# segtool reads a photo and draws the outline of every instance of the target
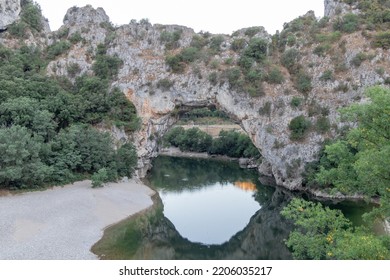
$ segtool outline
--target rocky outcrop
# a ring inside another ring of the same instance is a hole
[[[4,30],[5,29],[10,25],[19,19],[19,15],[21,11],[21,5],[20,0],[0,0],[0,30]]]
[[[356,5],[350,5],[346,3],[345,3],[341,0],[324,0],[324,6],[325,10],[324,12],[324,16],[331,18],[336,16],[339,15],[350,13],[355,13],[355,14],[359,13],[359,11]]]
[[[311,65],[305,69],[312,78],[312,89],[301,106],[295,107],[290,105],[293,98],[302,96],[294,85],[294,80],[286,69],[282,69],[285,82],[279,85],[264,83],[264,95],[260,97],[251,97],[247,94],[232,89],[226,80],[221,80],[217,83],[212,83],[208,78],[213,71],[221,75],[228,66],[225,61],[237,62],[240,54],[231,50],[231,46],[234,40],[241,39],[250,40],[245,29],[235,32],[234,36],[223,36],[219,52],[210,56],[207,60],[200,60],[186,67],[183,74],[172,73],[165,62],[166,54],[175,54],[185,47],[189,47],[195,32],[189,28],[173,25],[151,25],[148,21],[135,22],[115,28],[110,25],[109,19],[102,9],[95,9],[89,6],[82,8],[71,8],[68,12],[62,28],[69,29],[69,36],[78,31],[85,40],[73,46],[67,55],[58,58],[50,63],[48,69],[49,75],[67,75],[67,64],[76,62],[81,68],[80,74],[90,73],[93,62],[93,54],[98,44],[105,43],[108,47],[108,54],[117,55],[123,60],[123,66],[112,86],[120,88],[127,97],[133,102],[142,121],[142,128],[133,137],[138,150],[139,161],[138,176],[143,177],[150,166],[150,159],[158,155],[158,140],[176,121],[175,112],[184,107],[199,107],[213,105],[224,111],[239,123],[262,153],[263,157],[259,170],[262,174],[274,177],[277,184],[292,189],[300,189],[302,185],[302,174],[305,164],[316,159],[322,143],[327,139],[334,137],[343,124],[339,122],[339,109],[361,99],[364,88],[383,82],[389,75],[377,69],[390,69],[389,52],[381,49],[370,50],[364,37],[359,33],[348,34],[343,37],[345,52],[338,58],[345,69],[339,79],[324,81],[321,77],[326,70],[334,69],[334,61],[328,56],[321,56],[314,54],[316,44],[300,47],[305,54],[301,60],[301,65]],[[309,112],[323,108],[326,112],[333,128],[328,133],[320,133],[312,129],[305,139],[300,141],[290,141],[289,123],[292,119],[303,114],[315,124],[317,117]],[[181,35],[176,43],[177,49],[169,49],[161,38],[163,34],[171,34],[175,32]],[[370,58],[357,67],[353,65],[353,59],[360,51],[369,54]],[[339,2],[326,0],[328,16],[333,14]],[[258,33],[250,35],[270,41],[271,36],[261,28],[257,28]],[[170,81],[169,87],[158,87],[159,81]],[[210,68],[209,61],[216,61],[217,69]],[[198,36],[213,36],[209,34],[198,34]]]
[[[77,75],[90,74],[98,44],[105,44],[109,55],[117,55],[124,62],[112,86],[120,88],[129,100],[133,102],[142,121],[142,128],[129,138],[136,144],[139,158],[138,176],[143,178],[150,167],[151,159],[159,154],[158,139],[177,121],[176,114],[182,108],[200,107],[212,105],[224,111],[244,129],[263,156],[259,171],[263,175],[274,177],[276,183],[290,189],[302,189],[302,174],[306,163],[316,160],[322,144],[325,140],[334,138],[345,124],[339,121],[339,109],[362,99],[364,89],[368,86],[381,84],[390,79],[390,54],[388,50],[374,48],[367,43],[367,38],[360,32],[342,35],[342,39],[334,44],[333,53],[328,55],[317,55],[314,50],[321,44],[313,39],[310,43],[305,43],[305,36],[311,36],[309,32],[301,31],[294,47],[302,54],[299,62],[311,79],[312,90],[304,95],[297,90],[295,84],[296,79],[280,62],[281,52],[270,54],[270,64],[275,63],[280,68],[285,81],[281,84],[262,83],[263,91],[262,96],[252,97],[247,93],[238,91],[231,87],[226,77],[226,70],[236,67],[240,57],[240,51],[232,51],[232,45],[238,41],[248,42],[252,36],[274,43],[269,34],[261,27],[241,29],[230,36],[218,35],[218,39],[222,41],[217,52],[210,52],[210,41],[217,36],[206,33],[197,34],[190,28],[174,25],[153,25],[144,20],[117,27],[113,26],[103,9],[88,6],[80,8],[74,7],[69,9],[65,17],[63,26],[56,32],[50,34],[49,45],[56,40],[70,39],[76,33],[81,34],[82,40],[74,43],[68,51],[49,63],[47,69],[48,75],[68,76],[74,81],[75,77],[68,74],[69,65],[77,64],[80,70]],[[183,73],[173,73],[166,64],[166,55],[173,55],[190,46],[195,35],[206,41],[204,56],[185,67]],[[293,118],[303,115],[315,125],[319,118],[316,111],[324,111],[331,125],[330,130],[323,134],[312,128],[306,138],[300,141],[291,141],[290,136],[289,124]],[[339,13],[356,12],[355,7],[335,0],[325,0],[325,15],[331,17]],[[174,34],[180,34],[173,47],[168,45],[161,35]],[[306,19],[291,25],[291,29],[302,28],[302,22],[316,21],[314,14],[308,13]],[[354,57],[363,52],[366,58],[360,65],[354,65]],[[326,81],[320,77],[329,69],[334,76]],[[302,104],[294,107],[290,104],[294,98],[301,98]],[[216,73],[219,78],[217,82],[212,82],[209,78],[212,73]],[[330,23],[328,30],[317,31],[326,34],[334,32]],[[159,87],[159,81],[168,81],[169,86]],[[336,74],[336,66],[342,69]]]

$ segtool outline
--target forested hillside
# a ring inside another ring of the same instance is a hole
[[[136,153],[131,143],[115,143],[108,132],[111,126],[115,125],[129,132],[134,131],[140,125],[134,107],[117,88],[109,88],[110,82],[121,63],[119,59],[106,55],[104,45],[100,46],[95,58],[94,74],[80,76],[73,83],[66,77],[53,78],[46,75],[46,67],[53,54],[53,47],[43,48],[21,44],[17,49],[10,49],[0,44],[0,188],[13,189],[42,187],[46,185],[61,184],[85,178],[97,172],[102,176],[102,180],[114,180],[121,176],[131,176],[137,160]],[[22,20],[10,28],[10,34],[30,31],[39,32],[41,16],[39,7],[29,2],[23,7]]]

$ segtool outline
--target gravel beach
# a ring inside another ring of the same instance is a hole
[[[97,256],[90,252],[91,247],[102,237],[105,228],[153,205],[151,197],[154,193],[151,189],[141,183],[134,180],[124,183],[111,183],[102,188],[92,189],[90,181],[84,181],[61,187],[55,187],[49,190],[12,195],[0,195],[0,260],[68,260],[97,259]]]

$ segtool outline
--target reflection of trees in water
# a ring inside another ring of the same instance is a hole
[[[191,242],[181,236],[176,230],[173,224],[165,217],[161,218],[157,223],[150,227],[134,257],[136,259],[185,259],[189,260],[194,259],[291,259],[290,253],[285,245],[283,240],[287,238],[292,226],[284,220],[280,215],[280,211],[284,204],[280,202],[285,200],[283,192],[274,191],[272,195],[268,197],[266,202],[266,196],[260,196],[259,198],[263,203],[263,207],[256,213],[252,217],[248,225],[241,231],[236,234],[227,242],[221,245],[205,245]]]
[[[237,163],[238,162],[232,162],[206,159],[195,159],[168,157],[160,156],[154,160],[152,169],[147,178],[153,188],[162,189],[166,191],[174,191],[179,192],[183,189],[198,189],[212,185],[216,183],[226,184],[229,183],[234,183],[238,181],[250,181],[256,183],[258,182],[258,175],[256,171],[252,170],[241,169]]]

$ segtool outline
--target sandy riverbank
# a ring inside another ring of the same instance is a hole
[[[96,255],[90,252],[91,247],[102,237],[105,228],[153,205],[151,197],[155,192],[135,179],[125,183],[112,183],[103,188],[91,189],[91,181],[84,181],[39,192],[34,192],[12,195],[0,196],[0,260],[28,260],[48,259],[66,260],[97,259]]]

